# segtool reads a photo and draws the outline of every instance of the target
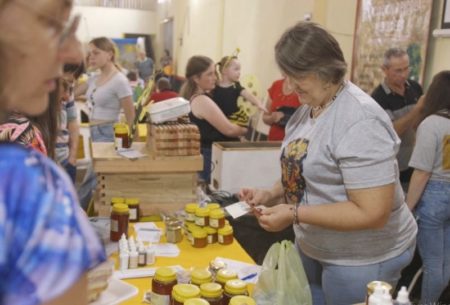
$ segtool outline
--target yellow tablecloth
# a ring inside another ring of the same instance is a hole
[[[185,236],[183,236],[183,241],[177,244],[180,249],[180,256],[172,258],[166,257],[156,257],[155,267],[164,266],[180,265],[185,268],[198,267],[207,267],[210,261],[218,256],[253,264],[255,263],[238,242],[235,239],[232,244],[224,246],[217,244],[208,245],[206,248],[196,248],[192,247]],[[139,279],[128,279],[124,281],[138,288],[139,292],[138,295],[127,301],[122,303],[124,305],[141,305],[142,303],[144,292],[151,288],[151,282],[150,278],[141,278]],[[112,257],[116,260],[116,268],[118,267],[117,256],[115,253]],[[166,242],[164,235],[161,239],[161,244]],[[160,227],[164,226],[161,222],[156,224]]]

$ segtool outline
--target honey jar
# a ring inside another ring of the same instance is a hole
[[[207,206],[208,207],[210,211],[217,209],[220,209],[221,207],[222,206],[218,203],[208,203]]]
[[[242,295],[248,296],[247,283],[239,279],[235,279],[231,280],[228,280],[225,285],[224,292],[224,304],[228,304],[231,298],[235,296]]]
[[[217,243],[218,239],[217,229],[210,227],[206,227],[204,228],[207,234],[207,238],[208,244],[210,244]]]
[[[130,212],[129,222],[138,222],[140,218],[140,213],[139,209],[140,205],[140,200],[137,198],[126,198],[125,200],[125,204],[127,204],[129,208]]]
[[[122,123],[118,123],[114,124],[114,132],[115,136],[114,137],[115,149],[118,150],[125,148],[129,148],[131,143],[130,144],[130,140],[128,131],[128,127],[126,124]]]
[[[191,273],[191,283],[195,285],[200,286],[201,284],[208,283],[212,282],[212,274],[209,270],[202,268],[195,268]]]
[[[119,203],[118,204],[114,204],[112,210],[110,218],[110,241],[119,241],[120,237],[124,234],[128,236],[129,209],[127,205]]]
[[[229,226],[225,226],[222,228],[218,229],[218,240],[219,244],[226,245],[228,245],[232,243],[234,238],[233,237],[233,229],[232,227],[228,225]]]
[[[199,298],[191,298],[193,299],[189,299],[184,302],[184,305],[210,305],[209,302],[203,299]]]
[[[200,286],[200,293],[202,298],[208,301],[210,305],[222,305],[223,303],[223,290],[221,285],[217,283],[205,283]]]
[[[200,297],[200,291],[199,287],[196,286],[191,284],[178,284],[173,287],[172,294],[172,304],[175,305],[183,305],[185,301],[192,298],[196,298]]]
[[[173,288],[177,283],[176,273],[171,268],[167,267],[161,267],[156,270],[153,280],[152,279],[151,288],[153,297],[151,298],[161,300],[161,304],[168,305],[166,304],[171,304],[171,296]]]
[[[186,218],[185,216],[185,221],[190,222],[195,222],[195,212],[198,207],[198,204],[196,203],[188,203],[190,204],[186,204],[185,208]]]
[[[216,275],[216,282],[222,286],[223,287],[224,287],[226,282],[230,280],[237,279],[238,277],[236,272],[226,269],[222,269],[218,271]]]
[[[250,297],[246,296],[236,296],[230,299],[229,305],[256,305],[256,303],[254,299]]]
[[[210,212],[208,208],[206,207],[198,207],[195,212],[195,224],[202,227],[210,225],[209,224],[209,214]]]
[[[125,203],[125,199],[121,197],[112,197],[110,202],[111,206],[110,213],[112,212],[112,208],[114,204],[120,203],[123,204]]]
[[[205,230],[201,228],[197,228],[199,229],[194,229],[192,232],[192,246],[196,248],[203,248],[207,246],[207,234]]]
[[[219,208],[220,209],[215,209],[210,211],[209,220],[209,225],[210,227],[218,229],[219,228],[223,228],[225,225],[225,214],[223,210]]]

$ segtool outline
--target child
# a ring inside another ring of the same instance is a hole
[[[241,66],[237,56],[226,56],[217,64],[220,75],[220,79],[212,92],[212,98],[229,120],[236,124],[244,126],[248,125],[248,115],[241,108],[240,110],[237,102],[240,95],[241,96],[264,112],[268,112],[259,99],[253,95],[239,83]]]

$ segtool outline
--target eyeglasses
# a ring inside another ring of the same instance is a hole
[[[66,42],[68,38],[74,35],[79,25],[81,15],[78,14],[72,17],[68,22],[64,23],[58,19],[54,17],[47,15],[37,11],[34,7],[30,6],[28,1],[16,0],[13,2],[25,10],[36,16],[39,21],[44,24],[49,31],[49,36],[53,39],[57,39],[58,43],[60,47]]]

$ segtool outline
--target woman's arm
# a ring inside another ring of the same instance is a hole
[[[298,207],[297,214],[299,222],[319,226],[328,229],[340,231],[349,231],[381,228],[387,223],[393,206],[395,185],[389,184],[383,186],[371,188],[351,190],[347,191],[349,200],[344,202],[339,202],[330,204],[316,205],[302,205]],[[258,216],[261,226],[268,231],[279,231],[291,225],[294,221],[294,206],[287,204],[280,204],[276,206],[262,210],[260,215]]]
[[[280,180],[278,180],[271,189],[264,189],[244,188],[240,190],[239,195],[240,200],[245,201],[251,206],[254,207],[260,205],[269,206],[273,206],[279,203],[284,200],[284,191]]]
[[[61,295],[58,297],[42,305],[64,305],[68,304],[75,305],[84,305],[88,304],[87,299],[88,301],[87,290],[87,278],[86,274],[82,274],[84,275],[72,286]]]
[[[77,120],[72,120],[68,122],[69,140],[69,155],[68,160],[70,164],[75,165],[76,165],[76,159],[78,150],[79,134],[79,126]]]
[[[268,112],[267,108],[263,105],[259,98],[256,97],[246,89],[242,90],[240,95],[243,97],[259,109],[266,113]]]
[[[218,106],[208,97],[204,95],[202,95],[195,98],[191,103],[191,108],[194,115],[199,118],[207,121],[221,133],[229,137],[236,137],[244,135],[247,131],[247,129],[231,123],[226,117]]]
[[[74,94],[75,98],[77,98],[79,96],[86,94],[88,87],[88,83],[86,82],[81,84],[80,84],[75,87]]]
[[[415,169],[411,177],[406,198],[406,202],[411,211],[412,210],[413,210],[418,202],[432,173],[424,171],[423,170]]]
[[[124,111],[125,116],[128,124],[131,129],[135,116],[135,110],[131,95],[121,99],[120,98],[120,102]]]
[[[273,112],[266,112],[264,113],[262,118],[264,123],[268,125],[271,125],[280,121],[284,116],[283,112],[275,111]],[[272,100],[269,95],[267,98],[266,108],[271,110]]]

